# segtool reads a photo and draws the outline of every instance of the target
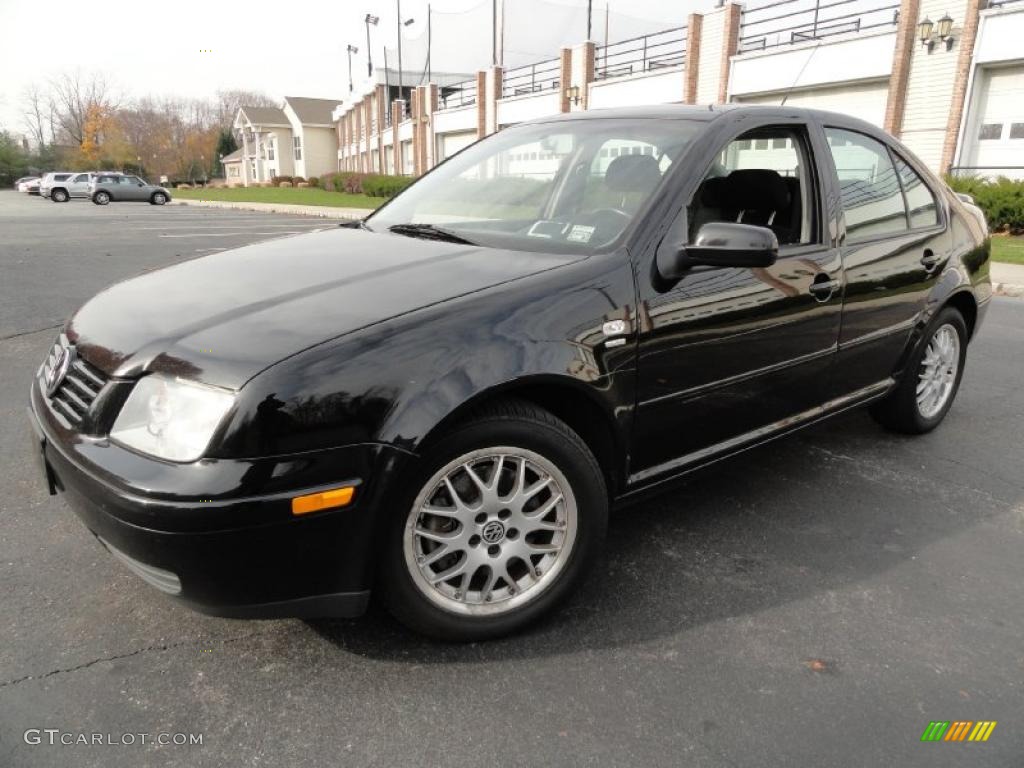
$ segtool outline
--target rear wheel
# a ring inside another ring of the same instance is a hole
[[[53,189],[50,196],[53,202],[63,203],[68,201],[69,197],[68,193],[63,189]]]
[[[161,192],[157,192],[152,195],[151,199],[151,203],[155,205],[164,205],[167,201],[167,196]]]
[[[908,434],[921,434],[932,430],[941,422],[952,405],[962,377],[967,345],[967,328],[961,313],[953,307],[946,307],[935,317],[918,348],[914,353],[898,386],[883,400],[874,406],[871,411],[876,420],[889,429]]]
[[[111,198],[108,192],[102,191],[97,191],[93,196],[93,202],[98,205],[106,205],[110,202]]]
[[[528,403],[511,401],[482,412],[438,441],[414,468],[388,525],[382,569],[386,599],[393,614],[409,626],[428,635],[448,640],[475,640],[516,631],[550,610],[579,584],[597,554],[607,526],[608,499],[603,474],[589,449],[577,434],[553,415]]]

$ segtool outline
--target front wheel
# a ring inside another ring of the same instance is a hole
[[[966,325],[960,312],[952,307],[945,307],[934,319],[917,349],[911,357],[902,379],[895,389],[870,410],[879,423],[892,430],[908,434],[922,434],[930,431],[939,425],[952,405],[963,374],[968,337]]]
[[[164,205],[167,201],[167,196],[163,193],[157,192],[153,194],[151,199],[151,203],[155,205]]]
[[[53,202],[63,203],[68,201],[69,197],[68,193],[62,189],[56,189],[51,192],[50,197]]]
[[[103,191],[99,191],[94,194],[93,198],[93,202],[98,205],[107,205],[110,201],[110,197],[109,193]]]
[[[411,628],[440,639],[469,641],[515,632],[550,610],[579,584],[599,551],[607,527],[608,499],[603,474],[587,445],[566,424],[549,413],[526,402],[512,401],[485,410],[438,441],[413,469],[387,529],[382,570],[386,599],[392,613]]]

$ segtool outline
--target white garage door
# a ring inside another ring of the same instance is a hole
[[[438,162],[452,156],[478,139],[475,131],[464,131],[444,134],[439,136],[438,147],[439,153]]]
[[[786,99],[786,105],[819,109],[848,114],[865,120],[881,127],[884,121],[888,90],[888,81],[873,82],[811,89],[793,90]],[[786,92],[781,91],[776,93],[750,96],[733,96],[734,101],[749,104],[764,104],[779,105]]]
[[[968,163],[962,160],[960,164],[992,169],[992,175],[1002,174],[1012,177],[1024,177],[1024,138],[1024,66],[980,71],[974,88],[979,88],[974,119],[968,124],[966,142],[974,150],[966,153]]]

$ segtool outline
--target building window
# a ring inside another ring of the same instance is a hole
[[[267,146],[267,159],[271,161],[275,160],[275,147],[276,141],[271,141]]]
[[[294,159],[298,161],[302,160],[302,156],[301,137],[296,135],[293,139],[294,155]]]
[[[1024,139],[1024,123],[1012,123],[1010,127],[1010,131],[1009,136],[1010,139]]]
[[[1000,139],[1002,131],[1002,124],[991,123],[981,125],[979,133],[979,140],[996,140]]]

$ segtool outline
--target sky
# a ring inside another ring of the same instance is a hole
[[[396,46],[396,0],[291,0],[287,2],[192,0],[153,3],[142,0],[106,0],[98,4],[69,0],[0,0],[0,28],[6,32],[0,51],[0,128],[17,133],[24,131],[23,94],[26,87],[65,72],[102,72],[125,98],[152,96],[209,97],[221,88],[260,91],[278,99],[284,95],[344,99],[348,94],[347,43],[360,48],[353,61],[355,89],[360,91],[366,76],[366,12],[381,17],[371,36],[375,67],[383,64],[383,46]],[[527,63],[532,56],[556,57],[558,46],[579,43],[585,36],[585,0],[505,0],[507,64]],[[435,70],[473,71],[490,64],[491,0],[431,0],[433,44],[432,65]],[[688,13],[713,8],[714,0],[609,0],[611,39],[685,24]],[[416,52],[425,50],[427,0],[401,0],[402,17],[414,20],[405,30],[405,54],[415,64]],[[594,38],[603,38],[605,0],[594,0]],[[564,5],[577,8],[576,15],[564,13]]]

